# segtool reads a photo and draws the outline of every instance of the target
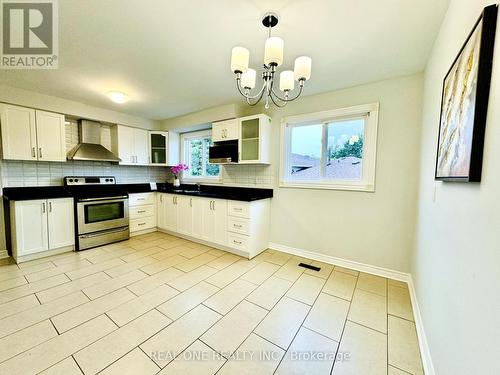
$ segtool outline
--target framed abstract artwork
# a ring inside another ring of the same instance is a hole
[[[481,176],[485,131],[492,67],[497,15],[497,6],[493,5],[485,8],[465,42],[445,77],[443,84],[435,178],[437,180],[467,182],[480,182]]]

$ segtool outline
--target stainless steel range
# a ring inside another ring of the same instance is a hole
[[[130,234],[129,227],[128,193],[120,189],[116,184],[116,179],[113,177],[91,177],[69,176],[64,178],[64,183],[75,194],[75,202],[76,246],[76,250],[84,250],[90,248],[128,239]]]

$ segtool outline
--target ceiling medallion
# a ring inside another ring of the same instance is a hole
[[[265,96],[265,109],[269,108],[270,101],[278,107],[283,107],[289,102],[295,100],[301,95],[305,82],[310,78],[312,61],[310,57],[306,56],[301,56],[295,59],[294,71],[289,70],[281,72],[279,76],[279,89],[283,94],[277,92],[274,87],[276,70],[283,62],[283,53],[284,41],[279,37],[271,36],[272,28],[278,24],[278,16],[274,13],[266,13],[261,23],[269,30],[268,38],[265,43],[264,66],[264,71],[262,74],[263,84],[261,89],[256,93],[252,95],[251,90],[255,87],[256,79],[256,70],[248,68],[249,60],[249,50],[240,46],[232,48],[231,65],[231,70],[236,75],[237,87],[240,94],[244,97],[249,105],[253,106],[259,103]],[[297,93],[290,95],[294,89],[295,79],[299,84],[299,88]]]

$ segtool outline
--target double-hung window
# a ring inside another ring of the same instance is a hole
[[[336,189],[343,190],[374,191],[375,185],[376,145],[377,139],[378,103],[352,107],[284,118],[282,122],[281,151],[280,186],[285,187]]]
[[[182,163],[186,164],[189,168],[188,170],[183,172],[183,179],[195,181],[214,180],[218,180],[220,177],[220,166],[215,164],[209,164],[209,148],[212,143],[211,130],[207,130],[189,133],[185,133],[181,135],[181,155]]]

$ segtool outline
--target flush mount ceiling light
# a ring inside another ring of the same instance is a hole
[[[283,96],[277,93],[274,87],[275,80],[276,68],[283,64],[283,51],[284,43],[283,39],[271,35],[272,28],[278,24],[278,16],[274,13],[268,12],[262,20],[262,24],[269,30],[268,38],[265,43],[264,66],[264,71],[262,74],[263,84],[261,89],[257,93],[252,95],[250,91],[255,87],[256,75],[256,70],[248,68],[249,60],[249,50],[243,47],[235,47],[232,49],[231,64],[231,70],[236,75],[237,87],[241,95],[244,96],[248,104],[252,106],[256,105],[265,95],[265,109],[269,108],[270,100],[278,107],[283,107],[289,102],[298,98],[301,94],[306,80],[310,79],[312,59],[307,56],[302,56],[295,59],[294,71],[289,70],[280,72],[279,89],[283,92]],[[294,96],[289,95],[294,88],[295,79],[299,84],[299,90]]]
[[[124,93],[117,91],[111,91],[107,93],[108,97],[114,102],[120,104],[122,104],[128,101],[128,95],[127,95]]]

